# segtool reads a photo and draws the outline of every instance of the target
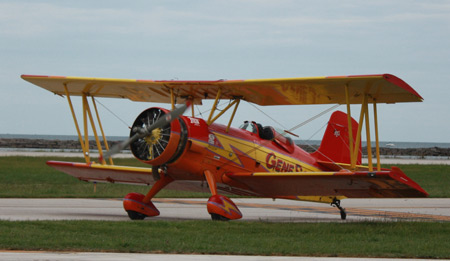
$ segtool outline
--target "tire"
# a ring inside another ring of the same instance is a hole
[[[127,210],[128,215],[131,220],[143,220],[146,216],[147,215],[138,212],[129,210],[128,212]]]
[[[211,217],[213,221],[229,221],[230,219],[220,215],[219,214],[211,213]]]
[[[341,211],[340,213],[342,221],[343,220],[345,220],[347,216],[347,215],[345,211]]]

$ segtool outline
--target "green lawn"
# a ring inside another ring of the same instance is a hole
[[[439,198],[450,198],[450,192],[449,188],[450,180],[450,165],[419,165],[396,165],[399,167],[411,178],[429,193],[430,197]],[[384,167],[390,167],[389,165]]]
[[[149,221],[127,222],[79,221],[34,221],[22,222],[0,221],[0,249],[19,250],[87,251],[139,252],[172,253],[227,254],[252,255],[280,255],[370,257],[406,258],[450,258],[450,223],[427,223],[401,222],[385,223],[381,222],[343,223],[285,223],[239,222],[189,221]]]

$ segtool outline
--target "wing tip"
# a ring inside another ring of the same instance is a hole
[[[382,74],[383,78],[387,81],[409,92],[413,95],[420,99],[418,101],[418,102],[422,102],[424,100],[422,96],[416,91],[407,83],[400,78],[394,75],[390,74]]]

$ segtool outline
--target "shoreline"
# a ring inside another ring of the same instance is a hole
[[[14,138],[10,139],[0,138],[0,157],[15,156],[38,157],[77,157],[84,158],[78,140],[59,140],[37,139]],[[427,164],[450,165],[450,148],[430,147],[432,148],[408,148],[380,147],[380,158],[382,164]],[[91,157],[98,158],[95,140],[90,140],[90,145]],[[121,153],[114,156],[116,158],[133,158],[131,152],[126,150]],[[297,145],[301,148],[310,153],[316,150],[319,146],[301,145]],[[367,147],[362,147],[363,160],[363,164],[367,164]],[[116,140],[108,142],[110,148],[121,141]],[[375,155],[375,149],[372,148],[373,155]],[[374,157],[373,161],[375,165],[376,160]]]
[[[0,157],[12,157],[16,156],[23,157],[57,157],[78,158],[83,159],[83,153],[78,151],[79,152],[57,151],[20,151],[16,150],[2,151],[0,149]],[[389,164],[410,165],[414,164],[423,165],[450,165],[450,158],[442,159],[427,159],[413,158],[385,157],[381,157],[381,164]],[[113,158],[135,158],[130,152],[122,152],[124,153],[115,154]],[[94,161],[99,158],[99,154],[96,152],[94,152],[89,155]],[[367,164],[368,160],[367,158],[363,158],[362,161],[363,164]],[[377,162],[376,158],[373,158],[373,165]]]

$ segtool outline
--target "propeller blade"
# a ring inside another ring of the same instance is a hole
[[[164,115],[160,118],[153,124],[144,128],[140,128],[135,135],[124,141],[116,145],[112,148],[104,153],[103,158],[108,158],[118,153],[127,147],[138,139],[150,135],[154,129],[161,128],[166,125],[170,123],[177,118],[183,114],[190,105],[190,101],[176,108],[167,114]]]

